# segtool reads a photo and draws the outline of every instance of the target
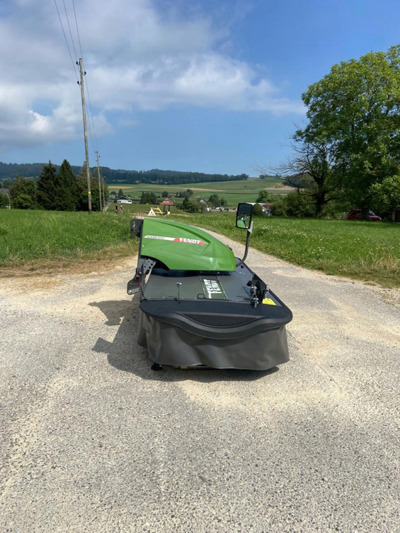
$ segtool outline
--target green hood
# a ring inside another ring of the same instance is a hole
[[[209,234],[202,230],[191,226],[163,219],[156,219],[144,218],[142,227],[140,255],[161,261],[171,270],[236,271],[236,261],[231,249]]]

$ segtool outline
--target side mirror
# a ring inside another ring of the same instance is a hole
[[[236,221],[236,227],[240,229],[250,229],[251,227],[253,208],[252,204],[246,203],[239,203],[237,208]]]

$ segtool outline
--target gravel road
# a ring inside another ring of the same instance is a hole
[[[0,279],[1,338],[0,351],[1,454],[0,477],[0,531],[9,532],[316,532],[400,532],[400,428],[399,405],[400,359],[400,292],[387,291],[297,268],[251,249],[247,262],[293,310],[294,320],[288,327],[291,362],[269,372],[164,369],[153,373],[144,350],[136,345],[137,302],[126,294],[126,283],[133,272],[134,258],[109,272],[73,273]],[[240,256],[242,248],[222,237]]]

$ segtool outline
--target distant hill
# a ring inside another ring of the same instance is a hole
[[[218,174],[210,174],[195,172],[187,172],[168,170],[162,170],[156,169],[144,171],[113,169],[106,167],[101,167],[101,171],[103,178],[107,184],[116,184],[152,183],[163,185],[180,184],[219,181],[240,181],[247,180],[249,176],[245,174],[236,175]],[[13,180],[16,176],[29,177],[38,179],[43,167],[44,163],[29,163],[25,164],[7,163],[0,162],[0,180],[10,179]],[[77,174],[81,171],[81,167],[76,166],[72,166],[73,172]],[[97,174],[97,167],[92,167],[91,172],[96,178]],[[59,165],[54,166],[59,167]]]

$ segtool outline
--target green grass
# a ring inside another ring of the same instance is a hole
[[[345,276],[379,284],[385,287],[400,287],[400,224],[364,222],[360,221],[271,218],[255,218],[251,245],[261,251],[283,259],[297,265],[322,271],[327,274]],[[146,215],[150,206],[125,205],[123,214],[116,215],[112,208],[105,214],[70,213],[35,211],[0,210],[0,268],[28,264],[33,261],[44,260],[57,262],[63,259],[108,258],[134,255],[138,248],[138,240],[130,236],[130,220],[133,213],[139,211]],[[193,215],[175,212],[169,218],[215,231],[244,243],[246,233],[235,228],[235,217],[233,213],[215,212]]]
[[[33,260],[50,260],[82,258],[93,258],[97,254],[104,255],[104,250],[111,250],[115,253],[124,254],[137,249],[137,245],[131,238],[129,230],[130,215],[127,213],[115,215],[115,213],[94,213],[90,216],[86,213],[75,213],[40,211],[6,210],[0,210],[0,266],[19,266]]]

